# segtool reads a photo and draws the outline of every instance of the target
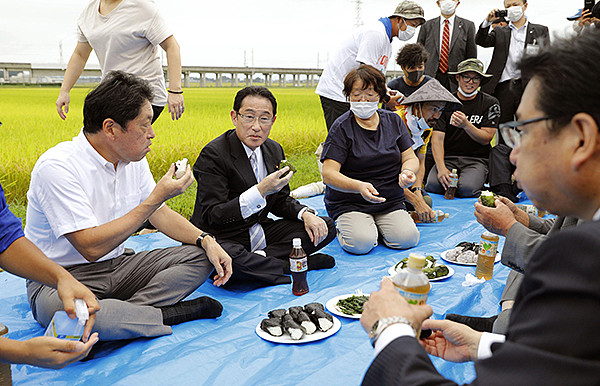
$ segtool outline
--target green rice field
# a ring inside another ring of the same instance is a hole
[[[24,219],[26,200],[31,171],[37,159],[44,151],[60,142],[70,139],[78,134],[82,126],[82,114],[83,102],[89,88],[76,88],[71,91],[71,105],[66,121],[62,121],[57,114],[55,104],[59,89],[43,87],[5,87],[0,87],[0,179],[11,208],[18,216]],[[185,157],[193,163],[204,145],[223,132],[233,127],[230,116],[234,96],[238,89],[230,88],[188,88],[184,94],[186,110],[181,120],[173,121],[165,110],[153,126],[156,133],[148,158],[151,170],[157,181],[167,170],[172,162]],[[270,137],[282,145],[288,157],[298,169],[290,184],[292,189],[296,187],[319,179],[314,153],[316,146],[326,138],[326,130],[319,99],[312,88],[271,88],[278,101],[277,120],[273,127]],[[169,206],[189,218],[193,209],[196,187],[194,183],[183,195],[170,200]]]

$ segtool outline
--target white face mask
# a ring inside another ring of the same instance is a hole
[[[468,98],[469,98],[476,95],[478,93],[478,89],[475,90],[471,93],[466,93],[459,85],[458,88],[459,92],[464,96]]]
[[[441,14],[445,16],[449,16],[453,14],[454,14],[455,11],[458,3],[452,0],[441,0],[439,3]]]
[[[367,119],[373,116],[378,108],[379,102],[354,102],[350,101],[350,110],[359,118],[363,119]]]
[[[406,27],[406,31],[402,31],[399,27],[398,36],[398,38],[403,41],[407,41],[409,40],[415,35],[416,31],[416,27],[413,27],[407,24],[405,20],[403,20],[404,23]]]
[[[507,9],[507,19],[512,22],[514,23],[521,19],[522,18],[524,13],[523,11],[523,7],[521,6],[512,6]]]

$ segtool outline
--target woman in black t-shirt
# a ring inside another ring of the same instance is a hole
[[[398,115],[378,108],[386,93],[385,78],[381,72],[368,65],[362,65],[347,75],[344,82],[344,92],[350,103],[351,109],[336,120],[328,134],[321,159],[323,163],[323,180],[327,186],[325,194],[325,206],[330,216],[335,220],[340,244],[346,251],[356,254],[367,254],[378,242],[379,235],[388,247],[402,249],[413,247],[418,243],[419,233],[411,217],[405,210],[403,189],[413,185],[420,164],[412,149],[412,141],[407,129]]]

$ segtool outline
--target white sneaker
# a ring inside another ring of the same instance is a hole
[[[321,181],[316,182],[308,184],[297,188],[293,190],[290,194],[292,198],[298,199],[311,197],[316,195],[323,194],[325,187],[324,183]]]

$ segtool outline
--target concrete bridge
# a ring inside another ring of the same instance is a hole
[[[235,67],[194,66],[182,66],[183,82],[183,87],[206,87],[214,84],[215,87],[239,87],[241,82],[245,85],[252,85],[258,77],[267,87],[315,87],[323,69],[297,68]],[[28,63],[0,63],[0,84],[61,84],[64,76],[65,68],[55,64],[45,65],[39,65]],[[100,67],[87,65],[77,83],[98,83],[101,77]],[[401,75],[402,71],[388,71],[386,75],[388,81]],[[167,66],[163,66],[165,77],[168,81]],[[198,73],[196,77],[191,76]]]

